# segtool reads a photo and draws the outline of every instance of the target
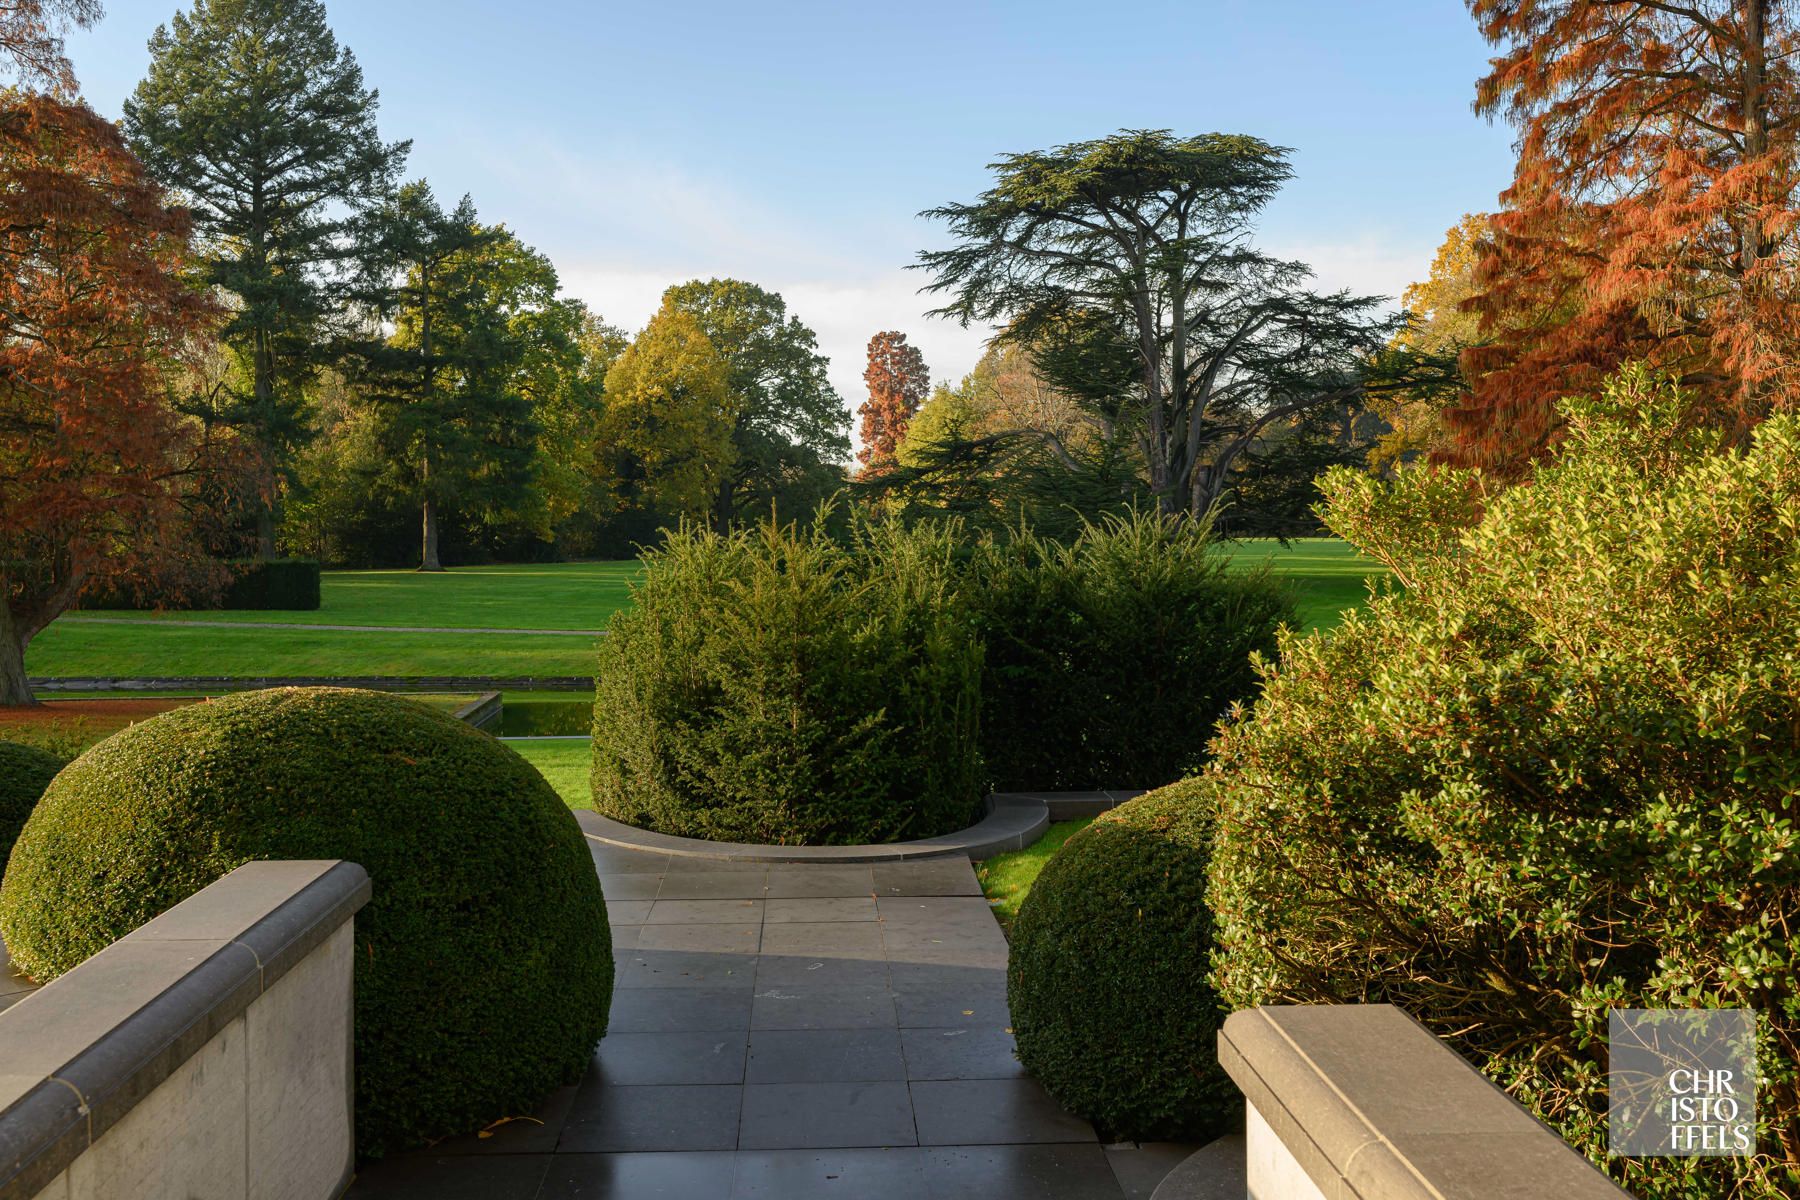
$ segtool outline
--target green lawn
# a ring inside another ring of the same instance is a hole
[[[389,675],[586,676],[594,670],[593,644],[585,637],[408,632],[409,628],[599,629],[628,599],[628,585],[640,568],[634,561],[462,568],[439,574],[398,571],[327,572],[323,581],[323,605],[317,612],[76,613],[59,620],[32,642],[26,665],[38,676],[149,676]],[[1340,542],[1310,538],[1283,547],[1272,541],[1247,541],[1226,547],[1235,564],[1249,567],[1267,562],[1296,588],[1302,628],[1326,627],[1365,597],[1364,578],[1381,571]],[[375,632],[258,628],[272,623],[382,626]],[[183,619],[227,622],[240,628],[183,627],[169,622]]]
[[[322,575],[321,606],[317,611],[199,612],[140,613],[119,611],[70,613],[63,624],[87,618],[132,619],[152,623],[171,620],[207,620],[247,624],[302,624],[565,630],[602,630],[610,614],[628,601],[628,586],[641,571],[636,560],[622,561],[465,567],[432,574],[410,570],[330,571]]]
[[[1071,836],[1091,823],[1091,818],[1052,823],[1040,839],[1028,847],[987,860],[979,865],[977,874],[985,894],[992,903],[995,914],[1003,928],[1009,929],[1038,875],[1050,858]]]
[[[590,781],[590,742],[585,739],[513,740],[503,744],[520,754],[538,770],[572,809],[593,809]]]
[[[403,571],[330,571],[323,576],[321,609],[311,612],[72,613],[35,638],[26,661],[30,674],[49,676],[482,675],[505,676],[585,676],[593,672],[593,643],[585,637],[405,632],[410,628],[602,629],[613,612],[628,602],[628,585],[640,569],[636,561],[462,568],[438,574]],[[383,626],[395,632],[256,628],[269,623]],[[243,627],[229,629],[172,625],[177,620],[223,621]]]
[[[1344,610],[1360,606],[1367,597],[1367,579],[1387,576],[1387,569],[1360,555],[1344,541],[1321,539],[1295,539],[1285,547],[1273,540],[1251,539],[1228,547],[1234,566],[1251,569],[1268,562],[1273,573],[1289,581],[1295,590],[1300,627],[1306,631],[1335,626]]]

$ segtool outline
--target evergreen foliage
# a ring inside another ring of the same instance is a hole
[[[0,885],[0,932],[19,967],[41,981],[55,977],[249,860],[342,858],[363,865],[373,881],[373,897],[355,920],[355,1110],[358,1154],[378,1155],[531,1111],[552,1089],[579,1079],[606,1027],[614,968],[603,898],[585,841],[566,806],[530,766],[491,737],[424,704],[381,693],[319,688],[244,693],[182,708],[123,730],[91,749],[59,776],[26,823]]]
[[[1566,401],[1564,449],[1525,487],[1491,491],[1482,476],[1444,469],[1409,470],[1388,484],[1346,471],[1327,477],[1327,521],[1337,532],[1391,568],[1399,585],[1324,634],[1283,637],[1279,660],[1261,664],[1262,694],[1217,740],[1209,776],[1219,799],[1219,829],[1210,899],[1219,922],[1216,982],[1227,1004],[1392,1002],[1418,1017],[1640,1197],[1789,1194],[1800,1159],[1800,990],[1795,989],[1800,868],[1792,804],[1800,779],[1800,420],[1771,418],[1746,453],[1722,452],[1722,438],[1685,420],[1691,398],[1642,368],[1631,368],[1595,398]],[[1607,1156],[1605,1041],[1609,1008],[1744,1007],[1759,1013],[1758,1158],[1633,1159]]]
[[[1226,1013],[1208,980],[1214,923],[1204,899],[1214,817],[1209,789],[1198,780],[1189,780],[1157,790],[1104,814],[1068,840],[1040,872],[1013,925],[1008,970],[1008,998],[1020,1061],[1066,1110],[1092,1120],[1107,1139],[1203,1141],[1226,1130],[1241,1114],[1242,1098],[1216,1061],[1216,1035]]]

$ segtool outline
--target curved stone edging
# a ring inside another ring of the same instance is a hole
[[[899,861],[956,854],[976,861],[1029,845],[1043,833],[1050,821],[1050,805],[1038,796],[998,795],[987,797],[987,814],[973,826],[956,833],[899,843],[846,846],[780,846],[719,842],[675,836],[633,827],[587,810],[574,811],[585,836],[606,845],[676,857],[758,863],[866,863]]]

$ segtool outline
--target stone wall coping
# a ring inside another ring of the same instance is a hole
[[[369,901],[371,882],[361,865],[333,860],[248,862],[0,1013],[0,1200],[23,1200],[53,1181],[85,1150]]]
[[[451,715],[457,720],[485,730],[494,725],[501,719],[503,708],[503,697],[501,691],[487,690],[455,709]]]
[[[1232,1013],[1217,1036],[1220,1063],[1296,1161],[1329,1200],[1433,1200],[1474,1195],[1540,1196],[1571,1200],[1629,1200],[1628,1194],[1415,1020],[1392,1005],[1269,1006]]]

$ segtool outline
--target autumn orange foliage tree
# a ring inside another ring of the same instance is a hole
[[[102,16],[101,0],[0,0],[0,61],[14,68],[22,82],[72,94],[76,85],[71,67],[64,53],[62,33],[70,25],[89,27]]]
[[[870,397],[859,409],[861,446],[857,457],[868,472],[879,472],[894,464],[897,449],[913,416],[917,413],[929,391],[929,374],[919,350],[908,343],[904,333],[886,330],[875,335],[868,345],[868,364],[864,377]]]
[[[1507,472],[1518,471],[1557,439],[1556,400],[1588,391],[1626,359],[1644,358],[1678,377],[1711,417],[1743,430],[1771,411],[1800,405],[1800,322],[1796,322],[1800,108],[1793,57],[1800,46],[1793,15],[1783,0],[1466,0],[1484,36],[1502,51],[1478,86],[1476,111],[1510,120],[1519,131],[1517,170],[1494,225],[1470,308],[1481,316],[1486,342],[1463,355],[1472,394],[1445,416],[1456,443],[1450,458]]]
[[[31,703],[23,657],[30,640],[87,589],[179,554],[188,535],[180,504],[197,435],[168,404],[164,367],[209,322],[212,304],[182,279],[188,252],[186,215],[169,207],[112,125],[83,104],[13,91],[0,94],[0,704]]]

